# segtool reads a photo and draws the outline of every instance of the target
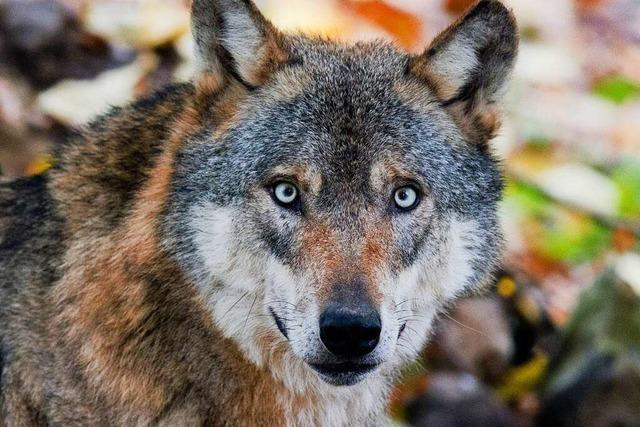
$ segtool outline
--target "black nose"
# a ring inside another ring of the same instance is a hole
[[[330,352],[336,356],[346,358],[362,357],[372,352],[378,343],[381,331],[381,321],[377,310],[371,304],[362,304],[355,307],[351,307],[334,303],[330,303],[320,316],[320,337],[323,343]]]

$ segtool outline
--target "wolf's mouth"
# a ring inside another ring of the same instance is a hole
[[[377,368],[378,364],[364,363],[342,362],[344,363],[335,363],[309,364],[313,369],[319,373],[324,380],[334,385],[352,385],[360,381],[364,375],[372,371]]]
[[[321,373],[326,374],[332,375],[348,373],[365,373],[369,372],[378,366],[375,364],[362,364],[346,362],[344,363],[337,363],[315,364],[311,364],[312,367]]]

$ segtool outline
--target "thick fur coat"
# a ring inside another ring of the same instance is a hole
[[[121,108],[116,108],[77,133],[58,153],[55,168],[42,176],[0,183],[0,426],[261,425],[378,425],[385,421],[385,398],[400,366],[416,357],[428,338],[434,318],[450,301],[487,283],[498,261],[502,242],[495,212],[502,186],[499,168],[487,145],[499,124],[498,104],[515,59],[518,37],[513,16],[497,1],[481,1],[418,56],[409,55],[382,41],[348,46],[306,36],[282,34],[270,24],[248,0],[194,0],[193,28],[201,69],[193,83],[176,84]],[[331,345],[346,345],[338,335],[330,346],[321,320],[328,307],[365,307],[375,318],[375,339],[365,355],[338,355]]]

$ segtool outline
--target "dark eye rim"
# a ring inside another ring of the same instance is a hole
[[[301,192],[300,187],[290,180],[284,179],[277,179],[267,186],[270,195],[273,201],[279,206],[289,210],[301,210]],[[283,202],[278,199],[275,193],[276,187],[281,184],[288,184],[293,186],[296,190],[296,196],[292,202],[288,203]]]
[[[398,212],[404,213],[409,212],[417,208],[421,201],[423,196],[423,193],[418,185],[414,183],[403,183],[397,186],[395,186],[391,193],[391,203],[394,209]],[[397,192],[404,188],[409,188],[413,190],[416,194],[416,199],[414,203],[410,206],[406,207],[402,207],[397,204],[395,200],[395,196]]]

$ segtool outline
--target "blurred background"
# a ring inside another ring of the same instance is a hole
[[[508,183],[501,211],[508,244],[505,264],[489,294],[460,302],[440,321],[435,338],[418,363],[407,368],[388,409],[396,423],[423,426],[640,426],[640,132],[640,0],[504,0],[518,18],[522,38],[518,63],[507,101],[507,117],[493,148],[503,160]],[[0,0],[0,179],[41,173],[51,165],[50,150],[74,128],[83,124],[112,105],[119,105],[175,80],[189,80],[194,68],[189,29],[189,0]],[[258,0],[258,5],[279,28],[323,34],[345,40],[386,38],[415,53],[473,3],[468,0]]]

